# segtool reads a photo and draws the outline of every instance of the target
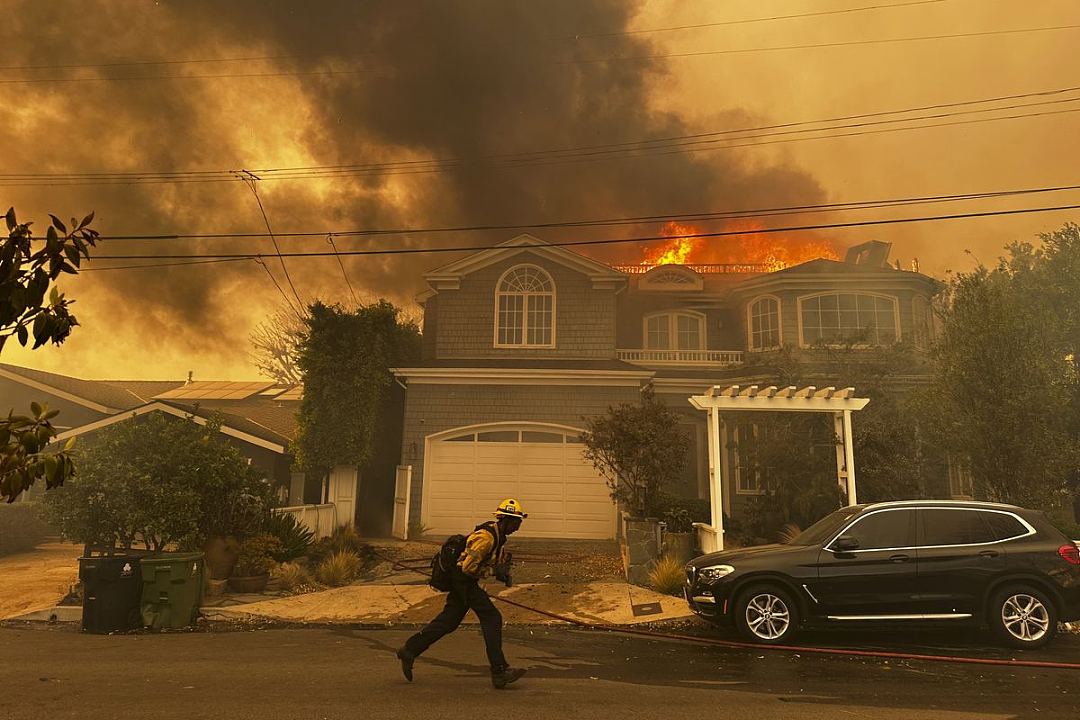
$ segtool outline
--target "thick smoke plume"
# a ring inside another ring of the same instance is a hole
[[[664,60],[592,62],[602,58],[654,55],[649,34],[619,34],[575,40],[573,36],[620,32],[631,25],[637,8],[623,1],[317,2],[40,2],[30,0],[11,10],[2,65],[49,65],[228,58],[275,58],[243,61],[4,71],[0,77],[14,79],[68,78],[76,82],[6,84],[0,126],[5,172],[177,171],[339,165],[448,158],[487,158],[509,153],[664,138],[696,131],[651,99],[668,76]],[[744,166],[733,153],[660,154],[649,158],[502,167],[476,161],[452,170],[260,182],[257,188],[276,231],[309,231],[538,222],[812,203],[823,197],[818,185],[803,172],[782,166]],[[223,367],[245,357],[247,331],[283,300],[261,267],[247,262],[87,274],[69,283],[87,325],[72,343],[88,359],[93,342],[100,362],[85,375],[177,375],[133,366],[103,368],[136,348],[148,358],[196,352]],[[3,188],[22,216],[98,212],[101,234],[264,231],[252,192],[240,182]],[[446,254],[343,259],[357,292],[407,303],[422,286],[421,272],[451,260]],[[268,239],[104,243],[100,254],[273,251]],[[288,260],[290,275],[301,297],[347,300],[348,290],[336,260]],[[479,245],[506,240],[517,231],[335,239],[339,250],[422,244]],[[324,237],[279,240],[283,250],[328,250]],[[656,225],[587,230],[592,237],[656,231]],[[99,81],[104,78],[161,76],[246,75],[250,77]],[[639,260],[640,249],[594,251],[606,259]],[[584,238],[581,230],[536,231],[549,241]],[[733,128],[750,121],[732,96],[728,121]],[[292,295],[279,263],[267,262],[285,293]]]

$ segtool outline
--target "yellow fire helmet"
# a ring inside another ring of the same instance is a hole
[[[501,502],[494,513],[496,517],[504,516],[523,519],[528,517],[527,513],[523,512],[520,503],[514,499],[510,498]]]

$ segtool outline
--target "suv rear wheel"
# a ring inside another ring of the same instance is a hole
[[[764,644],[780,644],[786,642],[798,625],[798,609],[794,601],[786,591],[778,586],[770,584],[753,585],[739,595],[734,608],[734,619],[736,627],[742,636],[752,642]]]
[[[1058,612],[1052,600],[1042,591],[1030,586],[1022,585],[1010,585],[998,590],[993,594],[988,612],[990,627],[1002,642],[1010,647],[1031,649],[1041,647],[1050,641],[1057,632]]]

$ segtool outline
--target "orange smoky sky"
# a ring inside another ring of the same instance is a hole
[[[345,2],[29,0],[5,4],[5,43],[0,52],[0,201],[43,228],[49,212],[65,217],[96,211],[95,227],[105,236],[260,233],[266,230],[255,196],[244,183],[213,171],[319,167],[288,180],[266,171],[256,185],[270,224],[277,233],[315,233],[277,239],[283,252],[330,251],[325,233],[357,230],[533,224],[814,205],[1074,185],[1079,93],[1029,97],[988,106],[956,103],[1065,89],[1078,84],[1075,75],[1080,5],[1073,1],[949,0],[914,2],[854,0],[696,3],[603,1]],[[249,379],[258,375],[248,355],[250,330],[285,301],[267,271],[290,297],[349,302],[352,296],[336,258],[287,259],[288,279],[277,260],[167,266],[155,261],[92,261],[88,272],[61,281],[82,324],[64,345],[31,352],[9,345],[0,360],[88,378],[166,378]],[[705,240],[706,258],[738,257],[748,245],[778,255],[790,244],[820,243],[834,253],[871,238],[893,242],[893,257],[937,276],[993,261],[1006,244],[1058,228],[1080,213],[1060,212]],[[813,224],[1077,204],[1076,192],[939,204],[786,214],[751,220],[690,222],[708,231]],[[361,298],[384,297],[413,310],[424,272],[461,254],[343,257],[345,272]],[[274,252],[268,237],[104,241],[97,256]],[[338,250],[494,245],[520,229],[335,237]],[[655,235],[664,223],[640,222],[602,227],[531,229],[549,242]],[[661,153],[667,139],[772,127],[746,141],[706,142]],[[647,258],[645,245],[580,249],[604,260],[635,263]],[[866,115],[826,134],[790,133],[792,123]],[[854,127],[859,122],[950,113],[962,108],[980,113]],[[876,113],[931,105],[945,109],[897,116]],[[565,154],[575,148],[602,148],[586,156]]]

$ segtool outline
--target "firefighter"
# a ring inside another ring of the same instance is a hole
[[[468,536],[465,548],[452,572],[452,583],[444,610],[422,630],[408,639],[403,647],[397,651],[405,678],[412,682],[414,661],[434,643],[457,628],[470,609],[475,613],[479,621],[491,670],[492,683],[496,689],[503,689],[526,673],[525,669],[510,667],[502,653],[502,616],[478,581],[492,572],[498,580],[510,584],[509,559],[503,548],[508,536],[516,532],[527,515],[515,499],[507,499],[500,503],[494,513],[496,520],[481,524]]]

